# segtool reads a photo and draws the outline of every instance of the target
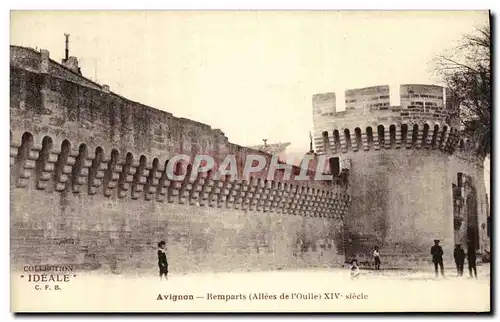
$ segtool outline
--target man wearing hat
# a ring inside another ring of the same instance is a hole
[[[439,265],[442,277],[443,275],[444,277],[444,271],[443,260],[442,255],[443,257],[443,251],[441,247],[439,244],[440,240],[436,239],[434,241],[434,246],[431,247],[431,251],[432,259],[434,264],[436,277],[438,276],[438,265]]]

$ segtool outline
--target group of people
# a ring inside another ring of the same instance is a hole
[[[435,245],[431,247],[431,251],[432,259],[434,264],[436,277],[439,275],[438,270],[439,265],[441,275],[444,276],[444,272],[443,257],[444,252],[439,244],[440,240],[434,240]],[[474,242],[469,242],[467,249],[467,256],[469,273],[470,277],[474,277],[477,278],[476,257],[476,248]],[[460,244],[456,244],[454,251],[454,258],[457,270],[458,277],[463,275],[464,265],[466,255],[465,252]]]
[[[439,268],[441,275],[444,276],[443,253],[444,254],[442,247],[439,245],[440,241],[436,239],[431,249],[432,260],[434,264],[436,278],[439,274],[438,268]],[[165,247],[166,245],[165,241],[160,241],[158,244],[158,262],[160,279],[164,278],[167,279],[168,271],[168,264]],[[469,273],[471,277],[477,278],[476,259],[476,251],[474,243],[468,243],[467,256]],[[464,264],[466,255],[460,244],[456,244],[454,252],[454,257],[457,269],[458,276],[463,276]],[[375,246],[373,253],[373,257],[375,270],[380,270],[381,262],[379,248]],[[356,279],[359,277],[360,273],[357,260],[353,260],[351,263],[351,268],[350,270],[352,279]]]
[[[467,255],[460,244],[455,244],[454,257],[457,269],[457,275],[462,276],[463,274],[465,258],[467,257],[469,273],[471,277],[477,278],[476,257],[476,248],[474,243],[470,242],[469,241],[467,249]],[[439,244],[440,240],[436,239],[431,249],[432,260],[434,265],[436,277],[439,276],[439,270],[442,276],[444,276],[443,254],[444,254],[442,247]],[[380,270],[381,261],[380,258],[380,253],[378,247],[374,247],[373,256],[375,270]],[[353,260],[351,263],[351,279],[357,279],[360,274],[357,260]]]

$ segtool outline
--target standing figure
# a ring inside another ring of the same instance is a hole
[[[457,269],[457,275],[462,277],[464,268],[465,253],[460,244],[456,244],[455,247],[454,253],[454,257]]]
[[[379,250],[377,246],[376,245],[373,254],[374,259],[375,263],[375,268],[376,270],[380,270],[380,266],[381,262],[380,259],[380,255]]]
[[[434,240],[435,245],[431,247],[431,250],[432,260],[434,264],[436,277],[438,276],[438,265],[439,265],[442,277],[443,275],[444,277],[444,271],[443,260],[442,255],[443,257],[443,251],[441,247],[439,244],[440,241],[436,239],[437,240]]]
[[[467,254],[468,264],[469,274],[471,278],[473,277],[473,273],[474,273],[474,277],[477,278],[476,259],[476,248],[474,243],[469,241],[468,245]]]
[[[160,280],[162,280],[162,279],[163,274],[165,276],[165,280],[168,280],[168,264],[166,255],[165,248],[166,243],[164,241],[160,241],[158,244],[158,262],[159,268]]]
[[[357,265],[357,260],[353,259],[351,263],[352,265],[350,269],[350,273],[351,279],[358,279],[360,273],[359,269]]]

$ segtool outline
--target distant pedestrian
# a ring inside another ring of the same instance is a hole
[[[444,276],[444,272],[443,259],[442,257],[444,253],[441,247],[439,244],[440,241],[436,239],[434,242],[435,244],[431,248],[432,262],[433,260],[435,270],[436,278],[438,275],[438,264],[440,269],[441,273],[441,276]]]
[[[454,259],[456,264],[457,270],[457,275],[462,277],[464,268],[465,253],[463,249],[460,244],[456,244],[455,246],[454,255]]]
[[[358,279],[360,274],[359,267],[357,265],[357,260],[352,260],[351,264],[350,273],[351,279],[356,280],[354,279]]]
[[[159,270],[160,280],[162,280],[162,277],[165,276],[165,280],[168,280],[168,265],[165,248],[166,244],[163,240],[158,243],[158,253],[157,251],[158,256],[158,260]]]
[[[380,270],[380,265],[381,263],[379,250],[377,246],[376,245],[373,254],[374,259],[375,263],[375,270]]]
[[[476,248],[474,243],[469,241],[468,245],[467,254],[468,264],[469,274],[472,279],[473,276],[473,272],[474,274],[474,278],[477,278],[476,259]]]

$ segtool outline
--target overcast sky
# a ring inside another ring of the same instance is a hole
[[[243,145],[261,144],[264,137],[269,142],[291,142],[289,152],[306,152],[309,145],[309,133],[312,129],[312,94],[335,91],[339,101],[343,101],[344,89],[386,84],[394,87],[403,83],[440,83],[432,71],[431,59],[453,47],[461,36],[487,23],[488,12],[455,11],[451,12],[285,12],[108,12],[18,12],[11,15],[11,44],[48,49],[52,59],[60,61],[64,54],[64,33],[70,33],[70,54],[79,57],[84,75],[101,83],[110,85],[112,91],[131,99],[172,113],[176,116],[190,118],[223,130],[232,142]],[[391,104],[399,103],[391,96]]]

